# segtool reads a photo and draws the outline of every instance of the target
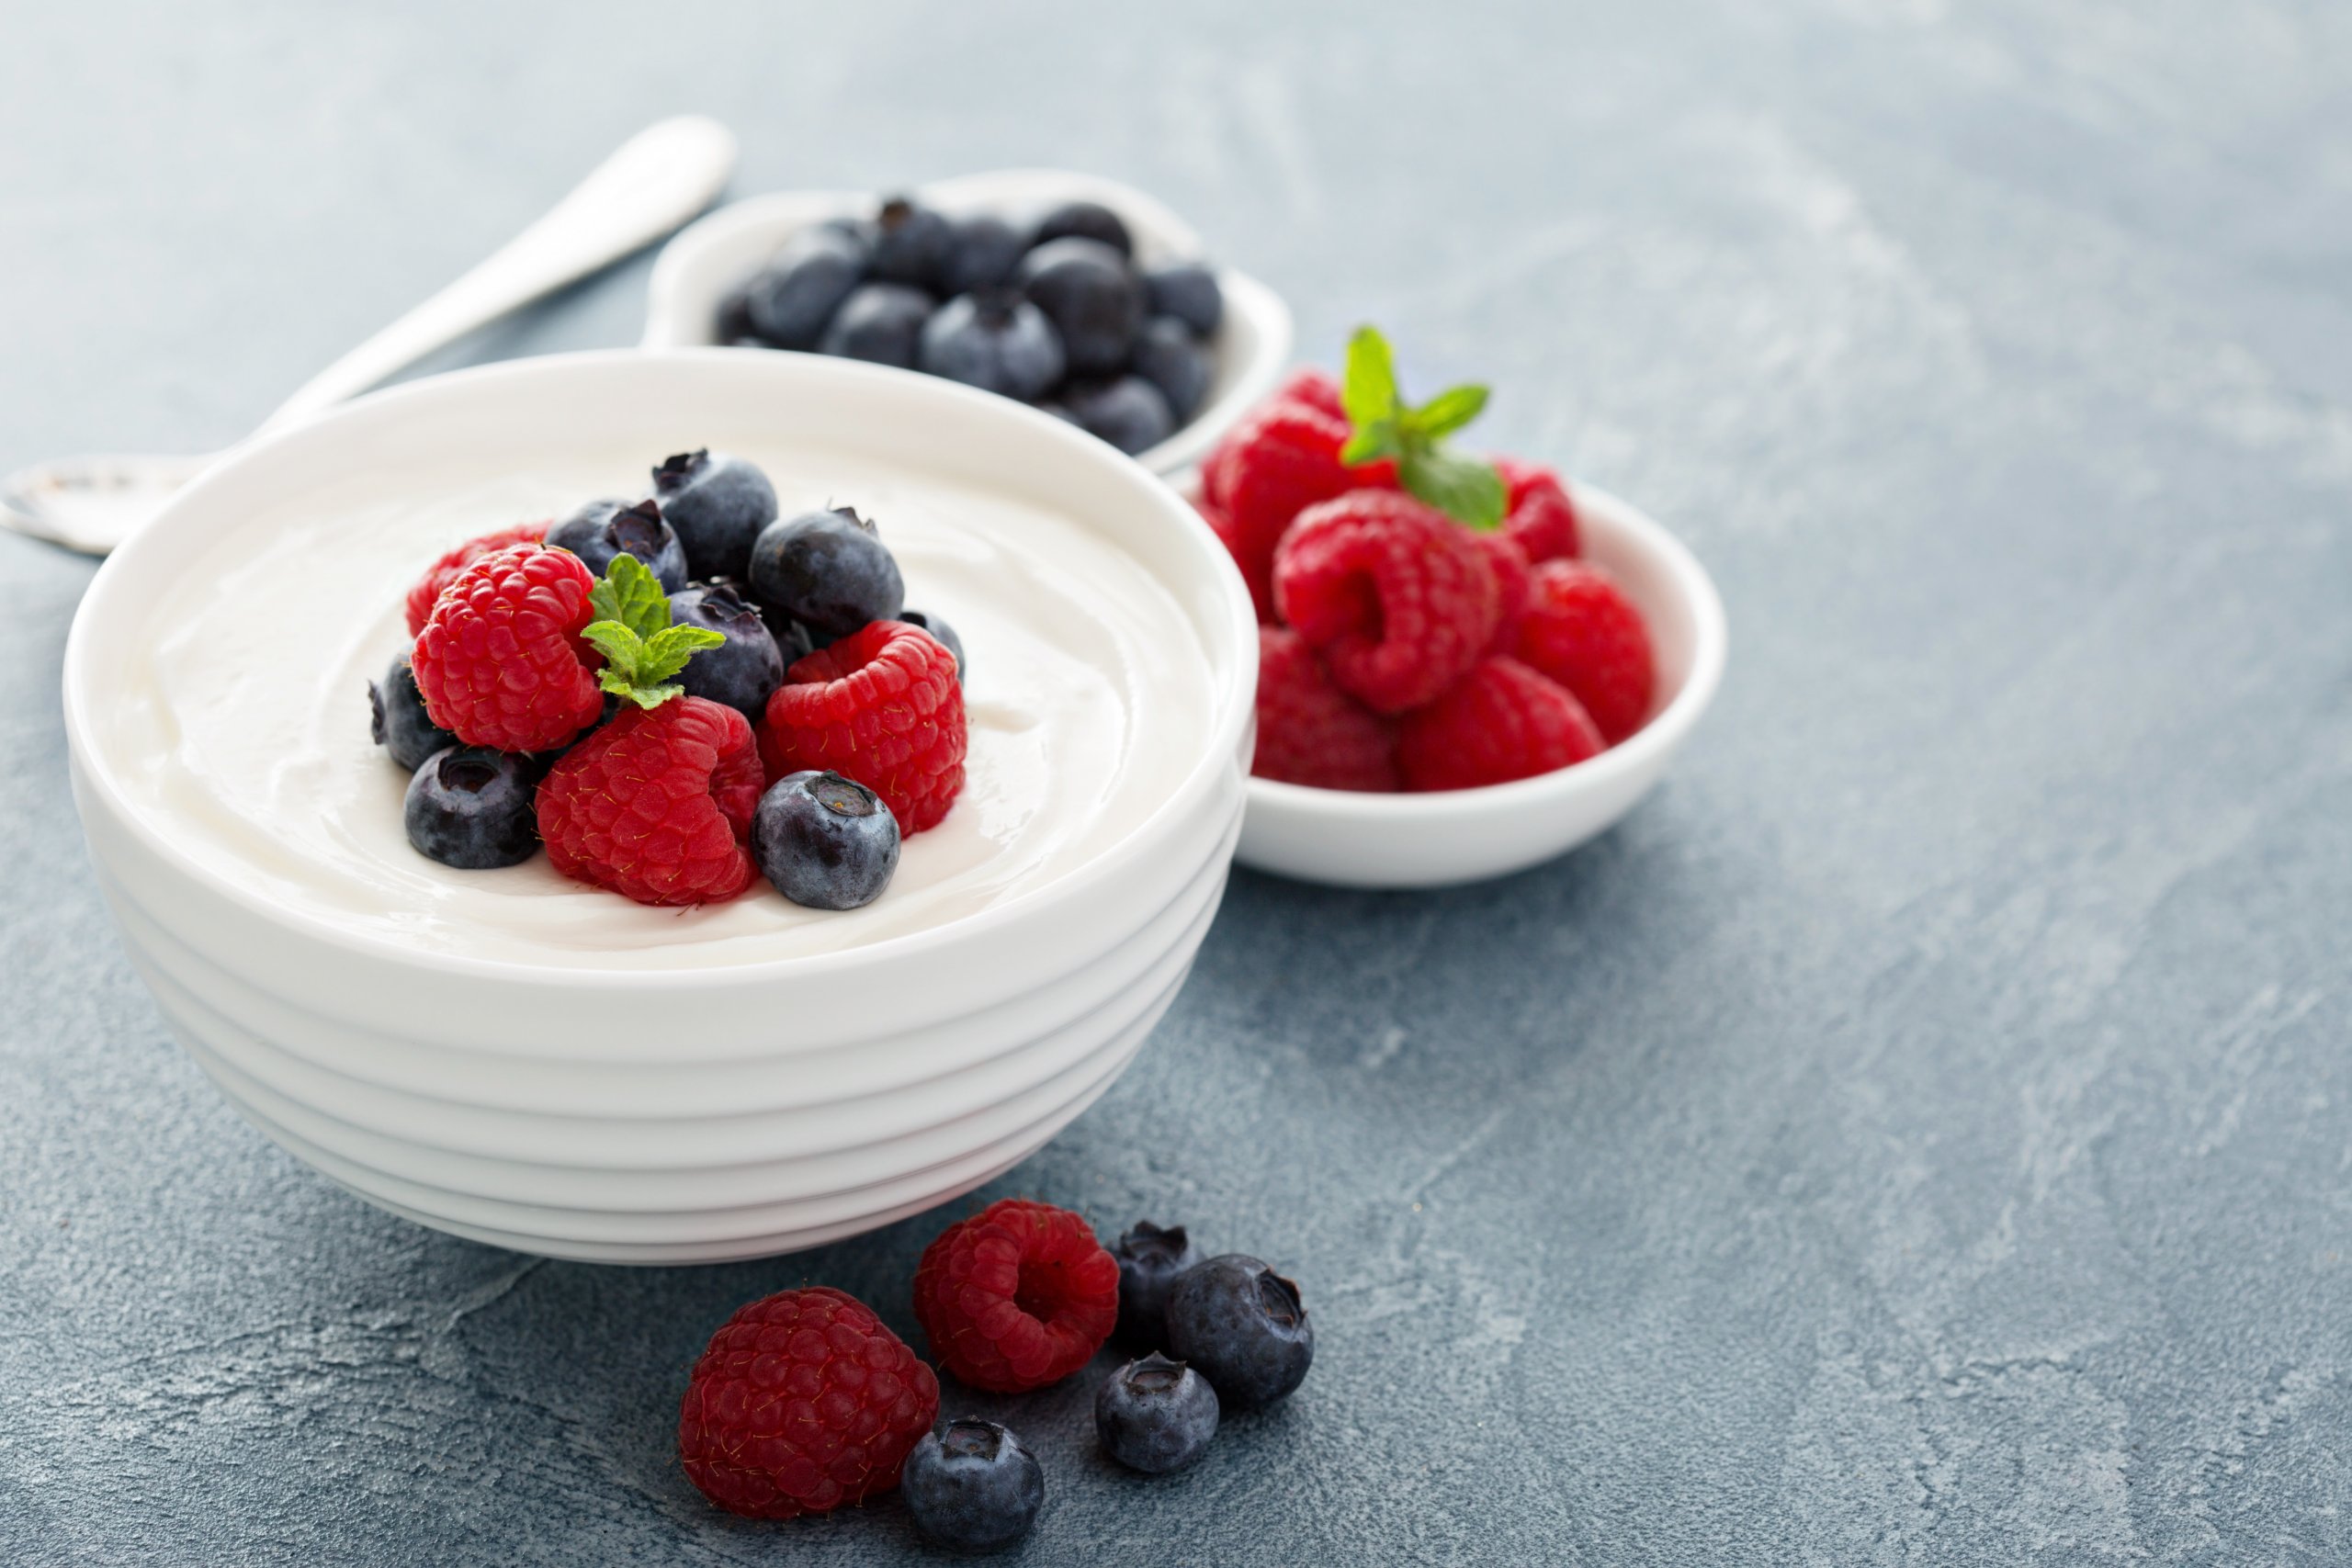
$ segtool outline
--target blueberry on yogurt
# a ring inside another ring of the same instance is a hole
[[[590,502],[550,528],[546,538],[547,546],[570,551],[600,578],[616,557],[626,553],[653,572],[665,592],[674,592],[687,581],[688,562],[680,540],[653,500],[627,503],[608,499]]]
[[[529,858],[540,846],[534,803],[539,770],[529,758],[484,747],[451,746],[433,754],[416,770],[404,797],[404,825],[409,841],[421,854],[458,870],[482,870],[516,864]]]
[[[723,580],[707,583],[693,583],[668,597],[673,626],[699,626],[720,634],[725,642],[696,652],[674,678],[689,695],[699,696],[736,709],[756,723],[763,713],[768,697],[784,682],[787,661],[755,604],[733,581]]]
[[[409,651],[404,649],[392,661],[382,682],[369,682],[373,739],[402,771],[413,773],[433,753],[459,743],[458,736],[432,723],[414,677]]]
[[[741,578],[747,572],[751,547],[761,530],[778,516],[778,504],[772,483],[759,467],[730,455],[700,449],[671,456],[652,470],[653,496],[684,551],[689,576],[695,579]]]
[[[897,563],[880,539],[873,523],[846,507],[776,521],[762,532],[755,543],[749,569],[752,593],[763,604],[807,626],[819,645],[844,637],[875,620],[896,619],[904,603],[904,584]]]
[[[871,789],[832,772],[802,771],[780,779],[761,796],[753,818],[750,847],[760,869],[786,898],[804,907],[831,910],[854,909],[872,902],[886,890],[898,865],[900,851],[900,829],[888,806]]]

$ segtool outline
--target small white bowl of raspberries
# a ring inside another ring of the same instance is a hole
[[[707,1261],[786,1252],[884,1224],[969,1190],[1032,1153],[1110,1086],[1171,1002],[1219,903],[1242,810],[1257,649],[1246,592],[1222,549],[1180,497],[1105,444],[1041,412],[956,384],[839,359],[700,350],[558,355],[437,376],[372,395],[243,449],[204,475],[104,566],[79,609],[65,656],[64,706],[75,795],[96,867],[130,956],[181,1043],[245,1116],[298,1157],[384,1209],[481,1242],[614,1263]]]
[[[1194,500],[1242,571],[1261,622],[1256,757],[1238,860],[1274,874],[1339,886],[1410,889],[1473,882],[1522,870],[1563,853],[1611,827],[1647,792],[1710,704],[1722,675],[1727,636],[1721,600],[1702,566],[1670,533],[1626,502],[1530,462],[1468,456],[1447,440],[1482,411],[1487,389],[1457,386],[1416,407],[1401,396],[1386,341],[1367,327],[1351,340],[1343,378],[1302,370],[1241,421],[1206,458]]]
[[[733,202],[685,229],[662,250],[650,283],[645,347],[718,344],[853,357],[945,377],[1043,407],[1169,475],[1198,462],[1219,435],[1272,389],[1292,349],[1290,310],[1267,285],[1210,258],[1192,229],[1159,201],[1122,183],[1063,169],[1007,169],[944,179],[900,194],[790,191]]]

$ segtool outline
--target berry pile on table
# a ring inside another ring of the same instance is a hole
[[[994,1393],[1027,1393],[1080,1372],[1107,1341],[1136,1353],[1098,1386],[1093,1411],[1102,1451],[1125,1468],[1154,1476],[1184,1469],[1204,1457],[1224,1416],[1272,1406],[1299,1388],[1314,1359],[1314,1332],[1297,1286],[1256,1258],[1235,1253],[1204,1259],[1182,1227],[1140,1223],[1106,1249],[1081,1215],[1046,1203],[1007,1199],[946,1228],[922,1255],[913,1282],[913,1312],[942,1370],[967,1387]],[[995,1551],[1026,1536],[1043,1506],[1046,1472],[1034,1451],[1005,1426],[972,1417],[939,1422],[941,1379],[867,1305],[835,1289],[805,1286],[747,1303],[716,1332],[694,1367],[680,1412],[677,1443],[684,1473],[711,1502],[734,1513],[776,1520],[825,1512],[899,1488],[919,1529],[938,1544],[964,1551]]]
[[[872,217],[834,219],[798,232],[768,263],[723,299],[716,328],[721,344],[811,351],[922,370],[1035,404],[1133,455],[1163,441],[1199,411],[1215,376],[1211,344],[1223,316],[1223,295],[1213,268],[1194,260],[1143,267],[1128,226],[1114,210],[1090,200],[1066,203],[1026,223],[987,212],[949,215],[900,196],[882,202]]]
[[[1489,461],[1453,452],[1444,441],[1484,409],[1485,387],[1453,387],[1416,408],[1401,399],[1386,342],[1367,327],[1351,339],[1343,383],[1316,370],[1301,371],[1227,435],[1204,465],[1199,507],[1247,581],[1261,623],[1256,774],[1319,788],[1374,792],[1448,790],[1503,783],[1574,765],[1628,738],[1646,721],[1656,681],[1651,642],[1640,611],[1607,570],[1581,557],[1577,513],[1556,473],[1510,457]]]
[[[405,597],[411,643],[370,692],[375,739],[412,777],[404,803],[406,834],[416,851],[454,869],[484,870],[521,863],[544,846],[562,874],[650,905],[698,905],[734,898],[763,875],[789,900],[813,908],[849,909],[874,901],[889,885],[905,836],[935,827],[961,790],[967,739],[961,641],[942,618],[905,607],[903,580],[874,522],[845,507],[782,519],[772,483],[752,463],[705,450],[673,456],[655,468],[646,497],[593,500],[562,521],[506,528],[460,545],[434,562]]]

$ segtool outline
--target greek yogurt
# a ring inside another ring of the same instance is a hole
[[[172,592],[98,737],[126,787],[182,852],[267,898],[336,925],[428,950],[545,965],[683,968],[739,964],[857,947],[963,919],[1064,877],[1133,831],[1172,793],[1209,744],[1213,699],[1210,675],[1184,612],[1142,565],[1072,517],[1023,500],[808,450],[739,448],[775,480],[784,515],[846,502],[876,519],[907,579],[909,605],[945,616],[966,644],[970,735],[966,787],[943,824],[908,840],[892,886],[876,903],[848,913],[804,910],[761,883],[731,903],[684,911],[651,908],[560,876],[542,856],[506,870],[458,873],[423,858],[405,840],[401,803],[407,778],[370,739],[366,690],[405,643],[401,595],[436,554],[466,538],[520,521],[560,515],[592,496],[641,491],[651,456],[600,457],[442,489],[418,476],[398,503],[360,496],[254,520],[210,548]]]

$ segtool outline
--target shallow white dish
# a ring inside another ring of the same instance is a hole
[[[1724,613],[1713,583],[1697,559],[1662,526],[1622,500],[1588,486],[1571,485],[1585,555],[1615,574],[1643,612],[1652,635],[1657,665],[1657,691],[1649,722],[1630,739],[1584,763],[1527,780],[1470,790],[1395,795],[1326,790],[1252,777],[1238,858],[1251,867],[1304,880],[1356,887],[1419,888],[1475,882],[1526,869],[1575,848],[1614,824],[1650,789],[1710,705],[1722,678],[1727,643]]]
[[[750,198],[727,205],[680,231],[662,251],[651,276],[643,347],[656,349],[712,344],[720,299],[801,229],[835,217],[870,214],[881,197],[876,193],[801,190]],[[1294,344],[1291,313],[1269,287],[1230,267],[1217,267],[1226,310],[1215,344],[1216,371],[1209,393],[1193,420],[1137,457],[1158,474],[1173,474],[1199,461],[1223,433],[1274,388]],[[1157,200],[1119,182],[1063,170],[1015,169],[969,175],[914,187],[913,195],[945,212],[990,211],[1016,218],[1069,200],[1094,200],[1127,221],[1140,258],[1149,263],[1204,257],[1203,243],[1184,223]]]
[[[103,567],[81,606],[66,652],[64,705],[75,794],[95,863],[130,954],[181,1042],[243,1113],[288,1150],[371,1201],[441,1229],[529,1252],[613,1262],[697,1261],[775,1254],[856,1233],[954,1198],[1030,1154],[1109,1086],[1172,999],[1219,900],[1242,807],[1256,659],[1247,592],[1222,549],[1186,506],[1134,463],[1051,416],[944,381],[821,356],[695,350],[554,356],[458,372],[373,395],[245,449],[209,471]],[[101,721],[155,604],[224,534],[266,507],[357,488],[396,498],[453,455],[485,463],[605,441],[636,455],[775,425],[808,444],[989,490],[1046,496],[1112,539],[1170,589],[1195,638],[1214,699],[1206,745],[1159,808],[1102,854],[1035,890],[959,919],[845,951],[692,970],[562,968],[429,951],[286,908],[177,846],[110,762]]]

